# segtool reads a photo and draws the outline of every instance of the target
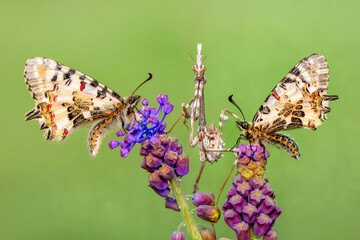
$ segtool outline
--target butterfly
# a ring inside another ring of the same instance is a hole
[[[256,113],[251,123],[244,121],[237,121],[237,125],[240,130],[244,132],[243,138],[253,144],[264,146],[264,144],[272,144],[288,152],[289,156],[299,159],[300,157],[299,149],[295,141],[287,136],[277,133],[279,131],[298,128],[306,128],[314,130],[326,120],[326,114],[331,111],[328,106],[329,102],[339,98],[335,95],[326,95],[327,91],[329,78],[328,64],[324,57],[319,54],[314,54],[301,60],[274,88]]]
[[[82,126],[89,124],[93,126],[89,132],[88,143],[91,155],[96,156],[99,150],[102,140],[108,131],[113,127],[117,126],[123,128],[134,119],[134,110],[141,97],[133,94],[129,97],[122,97],[114,91],[92,78],[80,72],[59,63],[51,59],[42,57],[35,57],[27,60],[24,71],[25,82],[35,102],[35,107],[25,115],[27,121],[37,119],[39,122],[40,130],[45,130],[44,139],[54,141],[61,141],[65,139],[73,132]],[[151,79],[151,73],[146,81]]]

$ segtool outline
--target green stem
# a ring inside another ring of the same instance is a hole
[[[254,232],[252,227],[250,228],[251,232],[251,240],[258,240],[262,238],[258,236],[254,233]]]
[[[185,224],[189,232],[192,239],[196,239],[200,240],[202,239],[198,228],[192,214],[191,213],[189,204],[183,192],[177,176],[175,175],[169,182],[173,193],[184,218],[185,222]]]

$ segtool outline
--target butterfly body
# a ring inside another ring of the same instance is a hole
[[[329,101],[338,99],[338,96],[326,94],[329,79],[327,62],[323,56],[319,54],[313,54],[299,62],[274,88],[256,113],[251,123],[244,121],[238,121],[237,124],[240,130],[244,132],[245,137],[250,143],[262,145],[267,144],[273,144],[283,149],[288,152],[290,156],[299,159],[300,155],[298,147],[294,140],[284,135],[276,133],[280,131],[298,128],[306,128],[314,130],[326,119],[326,114],[331,111],[328,105]]]
[[[80,127],[89,124],[94,125],[89,133],[88,142],[90,149],[90,153],[94,156],[97,154],[102,140],[108,130],[115,126],[123,127],[130,122],[134,118],[133,109],[139,101],[139,96],[122,97],[111,89],[92,78],[80,72],[68,67],[48,58],[38,57],[28,59],[25,66],[24,75],[26,84],[35,101],[35,108],[26,114],[26,120],[38,119],[41,130],[45,130],[44,139],[49,140],[62,141],[73,132]]]

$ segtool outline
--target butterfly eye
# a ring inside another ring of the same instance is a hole
[[[132,104],[136,102],[140,97],[141,96],[130,96],[128,100],[130,104]]]
[[[246,122],[241,122],[240,125],[242,128],[247,129],[248,127],[248,123]]]

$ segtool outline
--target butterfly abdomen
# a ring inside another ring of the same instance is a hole
[[[92,156],[96,156],[98,152],[103,138],[111,127],[114,121],[113,122],[114,118],[112,117],[111,117],[103,120],[102,120],[98,123],[90,130],[88,138],[88,142],[90,150],[90,152]]]
[[[283,149],[288,152],[289,155],[297,159],[301,158],[300,157],[299,149],[295,141],[288,137],[284,135],[280,134],[267,134],[266,137],[267,140],[271,143]]]

